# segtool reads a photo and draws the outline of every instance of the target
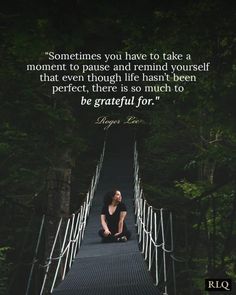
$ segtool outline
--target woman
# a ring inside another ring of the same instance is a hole
[[[124,203],[122,203],[122,197],[120,191],[116,190],[116,191],[109,192],[105,195],[104,200],[104,205],[102,209],[101,216],[101,222],[102,228],[99,232],[99,234],[102,238],[103,242],[112,242],[116,241],[123,242],[127,241],[130,238],[131,234],[127,229],[126,225],[124,221],[126,217],[127,213],[126,207]]]

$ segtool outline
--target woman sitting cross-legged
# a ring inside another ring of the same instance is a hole
[[[126,225],[124,221],[126,217],[127,213],[126,206],[122,201],[122,197],[120,191],[116,190],[116,191],[109,192],[105,195],[104,200],[104,205],[102,209],[101,216],[101,222],[102,228],[99,232],[99,234],[102,238],[102,242],[116,242],[114,241],[125,242],[130,238],[131,234],[127,229]]]

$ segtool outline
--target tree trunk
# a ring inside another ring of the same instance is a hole
[[[48,192],[47,213],[49,216],[60,217],[60,216],[69,215],[70,211],[70,194],[71,186],[70,188],[71,180],[71,168],[57,168],[51,167],[49,170],[48,174],[47,189]]]
[[[59,222],[60,218],[68,216],[70,213],[71,182],[72,167],[71,163],[72,163],[69,151],[63,155],[62,160],[58,160],[61,166],[54,167],[50,167],[48,171],[47,180],[47,216],[46,231],[45,236],[46,246],[45,257],[48,258],[50,254],[55,237]],[[66,220],[63,222],[53,256],[54,257],[58,257],[60,253],[62,241],[64,237]],[[46,290],[50,290],[58,260],[54,260],[50,266],[50,267],[46,284]],[[59,280],[61,275],[61,267],[58,274]]]

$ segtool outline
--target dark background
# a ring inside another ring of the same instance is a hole
[[[0,234],[1,238],[0,251],[0,294],[24,294],[40,222],[41,216],[53,209],[48,207],[50,176],[58,169],[71,172],[71,185],[68,193],[71,212],[77,208],[86,193],[100,153],[105,135],[103,128],[93,124],[97,117],[103,115],[121,119],[133,114],[147,123],[133,127],[139,142],[141,173],[146,198],[156,207],[164,207],[173,211],[175,216],[175,254],[182,262],[177,263],[178,295],[203,294],[205,277],[225,277],[236,278],[236,231],[235,227],[236,213],[235,178],[236,156],[235,116],[236,60],[235,52],[236,40],[235,32],[236,22],[235,6],[228,2],[208,0],[202,1],[81,1],[9,1],[1,5],[0,14],[1,53],[0,76],[1,81],[0,96],[1,101],[0,118],[0,186],[1,190],[0,209]],[[107,107],[97,109],[80,107],[80,95],[51,95],[48,85],[38,82],[38,73],[26,73],[26,64],[46,62],[44,51],[99,53],[125,51],[132,53],[169,52],[173,51],[181,53],[191,53],[194,63],[211,62],[210,72],[199,76],[197,83],[188,84],[184,93],[177,95],[167,95],[153,108],[140,109]],[[41,248],[41,258],[43,259],[47,245]],[[55,193],[63,195],[59,185]],[[63,213],[54,208],[57,217]],[[114,127],[110,132],[117,132]]]

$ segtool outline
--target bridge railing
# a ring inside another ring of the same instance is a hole
[[[100,158],[96,167],[95,175],[93,176],[90,187],[85,200],[77,212],[66,218],[60,218],[57,227],[51,250],[44,264],[39,267],[44,269],[42,282],[39,293],[41,295],[51,293],[58,282],[64,279],[67,272],[71,267],[83,239],[86,225],[95,191],[97,186],[104,157],[105,149],[105,142],[103,148]],[[38,260],[37,258],[39,245],[43,229],[45,226],[45,216],[44,214],[42,221],[38,238],[35,254],[31,268],[27,286],[26,295],[30,295],[30,291],[33,273],[35,266]],[[53,276],[50,274],[53,270]],[[54,266],[52,271],[52,265]]]
[[[141,186],[141,180],[139,176],[139,168],[138,157],[137,144],[135,141],[134,152],[134,197],[135,207],[136,223],[141,251],[148,265],[148,270],[151,271],[154,276],[155,284],[163,295],[176,295],[175,265],[175,259],[173,254],[174,250],[173,223],[172,213],[162,208],[158,209],[148,204],[148,203],[144,196],[143,190]]]

